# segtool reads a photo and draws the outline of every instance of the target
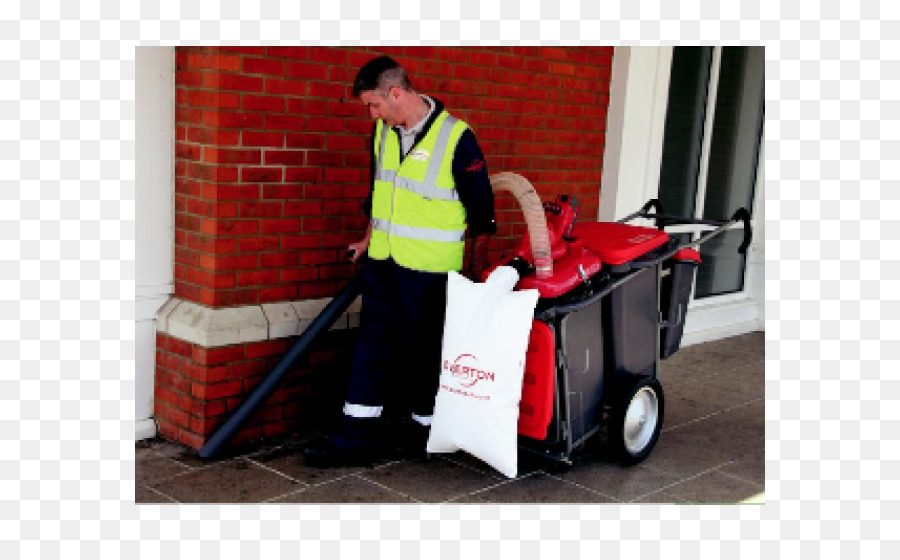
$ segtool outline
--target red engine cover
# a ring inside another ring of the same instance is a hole
[[[656,229],[613,222],[597,222],[585,223],[576,224],[573,235],[577,239],[583,242],[584,246],[597,254],[603,262],[612,265],[620,265],[635,259],[660,246],[667,242],[669,238],[667,232]]]

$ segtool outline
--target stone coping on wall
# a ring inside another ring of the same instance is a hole
[[[157,312],[157,331],[182,340],[206,347],[215,347],[269,340],[299,335],[303,332],[330,302],[333,298],[324,298],[263,304],[229,308],[211,308],[172,296]],[[358,297],[332,327],[331,331],[358,327],[362,297]]]

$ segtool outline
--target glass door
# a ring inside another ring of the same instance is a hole
[[[764,115],[764,47],[674,47],[673,52],[659,184],[659,198],[666,213],[716,220],[726,220],[741,206],[748,208],[752,217]],[[694,298],[698,299],[744,291],[747,257],[736,252],[743,239],[742,227],[736,226],[698,248],[703,260],[697,274]],[[708,226],[679,226],[668,228],[678,239],[697,239]]]

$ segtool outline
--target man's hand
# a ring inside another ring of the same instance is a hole
[[[370,224],[363,239],[347,246],[347,254],[352,263],[356,263],[362,254],[366,252],[371,238],[371,224]]]

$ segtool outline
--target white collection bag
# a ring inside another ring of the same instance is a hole
[[[511,291],[520,277],[514,268],[503,266],[497,268],[484,283],[474,283],[454,272],[449,272],[446,319],[443,339],[442,368],[427,448],[431,453],[451,453],[461,449],[482,460],[510,478],[516,477],[517,468],[517,427],[526,353],[534,312],[539,297],[538,290]]]

